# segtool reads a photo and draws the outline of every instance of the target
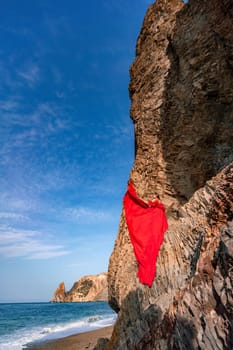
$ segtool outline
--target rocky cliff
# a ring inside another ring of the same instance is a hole
[[[137,43],[135,60],[131,67],[131,78],[129,89],[131,100],[131,115],[135,128],[135,161],[130,176],[134,183],[138,195],[145,200],[151,200],[156,195],[166,205],[169,227],[157,263],[157,275],[151,288],[139,283],[136,276],[137,266],[130,241],[123,210],[121,218],[119,231],[109,265],[108,281],[109,285],[109,303],[118,313],[118,317],[111,340],[101,349],[204,349],[233,349],[233,185],[233,34],[232,30],[233,16],[233,0],[191,0],[186,4],[179,0],[158,0],[148,9]]]
[[[107,301],[108,299],[107,277],[107,273],[101,273],[97,275],[91,275],[82,277],[76,282],[74,284],[70,290],[66,292],[64,282],[60,283],[53,296],[52,302],[77,302],[100,301]]]

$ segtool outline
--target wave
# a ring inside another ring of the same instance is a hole
[[[80,319],[76,321],[73,321],[60,324],[53,324],[39,327],[39,326],[31,328],[26,328],[20,331],[16,331],[14,334],[8,335],[3,336],[0,342],[0,350],[21,350],[22,348],[26,349],[33,345],[39,344],[44,342],[61,338],[71,335],[85,332],[112,325],[116,319],[116,315],[112,314],[111,315],[107,314],[108,315],[97,315]]]

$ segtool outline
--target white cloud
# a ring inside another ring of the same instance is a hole
[[[26,241],[31,239],[37,235],[37,232],[32,230],[19,230],[15,229],[10,226],[6,225],[1,225],[0,228],[0,246],[4,246],[12,243],[13,242],[26,242]]]
[[[0,212],[0,219],[7,219],[21,221],[25,221],[29,220],[29,217],[18,213],[10,212]]]
[[[14,141],[19,139],[26,140],[31,136],[35,137],[36,135],[35,141],[39,142],[42,138],[46,138],[50,135],[65,130],[72,129],[74,125],[65,107],[52,102],[42,102],[35,106],[28,112],[24,113],[25,105],[20,101],[20,97],[11,97],[0,100],[1,125],[0,130],[3,134],[7,131],[11,130],[15,131],[14,135],[9,135],[12,139],[9,146],[14,147]],[[13,128],[20,127],[20,132],[16,129]]]
[[[47,250],[49,251],[44,251],[36,252],[32,255],[27,257],[27,259],[32,260],[40,260],[49,259],[57,257],[62,256],[69,254],[69,252],[67,251],[55,251]]]
[[[112,219],[112,213],[109,211],[94,209],[86,207],[76,207],[74,208],[68,208],[66,211],[67,216],[73,220],[83,222],[89,223],[89,222],[93,223],[94,222],[101,222],[108,221]]]
[[[63,99],[67,96],[66,95],[63,91],[57,91],[56,94],[57,98],[62,99]]]
[[[17,229],[10,226],[2,225],[0,228],[0,254],[6,257],[21,257],[27,259],[47,259],[65,255],[69,254],[69,251],[65,249],[62,245],[57,245],[46,241],[41,232],[34,230],[29,230]]]
[[[25,69],[21,70],[18,71],[18,76],[22,78],[27,82],[29,86],[33,87],[40,79],[40,72],[39,67],[35,64],[29,64]]]
[[[18,99],[17,98],[13,99],[14,98],[8,98],[10,99],[2,100],[0,102],[0,110],[2,111],[11,112],[17,109],[19,105],[18,101],[14,99]]]
[[[28,218],[29,217],[23,213],[33,212],[37,211],[40,205],[35,197],[34,199],[33,196],[33,192],[30,192],[27,196],[25,192],[23,194],[19,191],[17,191],[18,187],[17,185],[16,188],[16,194],[15,191],[15,187],[11,186],[10,186],[8,190],[6,189],[0,193],[0,211],[3,215],[7,213],[12,215],[12,219],[14,217],[13,216],[24,217],[24,219]],[[6,187],[5,183],[0,181],[2,188]]]

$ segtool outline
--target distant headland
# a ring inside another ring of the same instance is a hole
[[[97,275],[90,275],[82,277],[77,281],[73,284],[72,288],[68,291],[65,290],[65,285],[62,281],[57,288],[52,298],[51,302],[57,303],[68,302],[79,302],[102,301],[107,301],[108,299],[107,275],[107,273],[103,272]]]

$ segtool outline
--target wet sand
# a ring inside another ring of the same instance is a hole
[[[39,345],[34,345],[26,349],[35,350],[87,350],[92,350],[96,344],[98,339],[101,338],[110,338],[112,333],[113,327],[114,326],[110,326],[108,327],[102,328],[92,331],[70,336],[63,338],[42,343],[38,344]]]

